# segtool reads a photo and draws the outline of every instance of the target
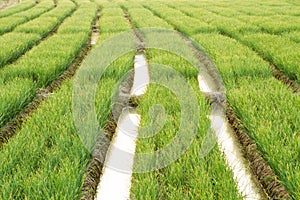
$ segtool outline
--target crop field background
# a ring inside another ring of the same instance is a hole
[[[103,165],[87,150],[82,142],[75,124],[72,109],[72,102],[76,71],[85,65],[85,59],[107,40],[125,31],[130,33],[127,39],[133,43],[164,42],[144,38],[142,28],[159,28],[177,31],[182,38],[188,38],[204,49],[218,70],[226,91],[226,116],[235,134],[236,139],[248,164],[247,168],[253,176],[257,186],[262,193],[261,198],[278,199],[300,199],[300,12],[300,0],[250,0],[244,1],[210,0],[160,0],[156,1],[136,0],[24,0],[13,6],[0,9],[0,200],[15,199],[95,199],[97,185],[101,179]],[[199,108],[197,137],[183,156],[164,168],[146,173],[132,173],[130,199],[248,199],[239,191],[234,173],[229,166],[224,154],[216,144],[207,156],[200,158],[201,145],[210,126],[211,103],[206,95],[200,92],[197,77],[199,72],[185,59],[168,51],[146,48],[142,51],[149,64],[157,63],[171,67],[183,76],[195,94]],[[137,139],[135,152],[142,153],[155,151],[164,147],[176,136],[182,117],[180,102],[168,88],[151,83],[143,96],[131,99],[141,117],[141,128],[152,123],[151,106],[159,104],[165,109],[164,125],[158,125],[157,132],[153,137]],[[134,68],[134,56],[142,52],[138,49],[121,56],[110,64],[98,83],[94,101],[99,125],[111,139],[117,126],[112,123],[113,107],[112,97],[119,80]],[[149,71],[158,77],[160,72],[150,67]],[[176,80],[169,84],[177,85]],[[0,0],[0,5],[7,2]]]

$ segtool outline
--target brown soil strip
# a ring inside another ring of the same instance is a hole
[[[95,45],[97,43],[99,36],[99,31],[98,26],[99,28],[99,20],[101,15],[101,11],[99,10],[97,14],[97,16],[96,23],[93,25],[92,30],[93,28],[92,32],[91,41],[91,45]]]
[[[226,111],[226,115],[241,145],[242,145],[245,156],[250,162],[250,168],[253,174],[255,175],[270,199],[291,199],[290,195],[281,184],[276,175],[272,171],[269,165],[265,162],[261,153],[258,149],[255,141],[251,139],[248,135],[246,131],[243,127],[242,122],[238,118],[229,104],[228,103]]]
[[[289,87],[295,92],[293,93],[299,93],[300,91],[300,86],[298,84],[291,80],[285,75],[276,68],[273,64],[269,63],[269,65],[272,71],[274,77],[282,82]]]
[[[145,53],[145,45],[143,39],[143,37],[140,31],[136,28],[132,22],[132,21],[128,12],[125,7],[122,7],[123,13],[124,11],[124,16],[127,20],[130,26],[134,32],[135,35],[138,41],[138,43],[137,52],[141,54],[144,53]]]
[[[0,147],[1,149],[3,145],[8,142],[10,138],[14,136],[20,129],[22,125],[32,114],[38,108],[41,103],[49,97],[55,90],[60,88],[60,87],[64,81],[64,80],[69,79],[75,75],[76,71],[85,57],[88,53],[90,51],[91,47],[90,43],[88,43],[81,51],[79,55],[75,58],[72,65],[60,76],[47,87],[43,89],[41,89],[37,92],[36,96],[31,103],[28,104],[24,109],[24,111],[17,116],[12,120],[5,125],[1,130],[0,128]]]

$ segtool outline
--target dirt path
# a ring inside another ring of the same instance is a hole
[[[11,0],[7,2],[5,1],[0,1],[0,10],[6,9],[10,7],[12,7],[16,5],[17,5],[17,4],[22,2],[22,0],[18,1],[14,0]]]

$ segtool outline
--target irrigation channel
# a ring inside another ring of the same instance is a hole
[[[137,113],[136,104],[131,100],[145,94],[150,83],[150,79],[152,68],[148,65],[146,57],[146,48],[152,48],[158,44],[153,45],[143,37],[147,37],[147,31],[142,32],[134,26],[127,12],[123,9],[125,16],[129,23],[133,31],[137,41],[136,52],[134,59],[134,74],[129,74],[120,84],[119,91],[117,99],[119,104],[111,109],[111,116],[105,126],[109,137],[104,140],[99,139],[96,144],[82,189],[86,194],[80,199],[129,199],[131,195],[131,185],[134,168],[136,142],[139,135],[141,116]],[[241,124],[227,101],[224,87],[220,76],[210,58],[191,40],[182,34],[180,31],[175,33],[191,50],[190,55],[195,57],[204,69],[198,75],[192,78],[197,78],[200,92],[204,94],[207,98],[211,108],[211,112],[208,117],[211,122],[210,128],[214,133],[216,141],[220,150],[223,154],[231,170],[239,192],[244,199],[264,199],[268,198],[272,199],[289,198],[288,194],[284,189],[270,168],[264,161],[254,141],[249,138],[244,132]],[[99,36],[98,24],[100,16],[100,10],[97,15],[89,43],[82,50],[66,71],[46,88],[38,90],[37,95],[30,104],[26,106],[23,112],[18,115],[4,126],[0,131],[0,149],[20,128],[22,124],[55,89],[59,88],[64,80],[73,77],[80,64],[91,48],[91,46],[96,44]],[[283,82],[293,88],[295,93],[299,92],[299,86],[279,71],[273,63],[265,59],[264,60],[269,63],[275,77]],[[39,41],[36,45],[54,35],[60,25],[65,20],[62,20],[55,28]],[[224,34],[224,35],[234,39],[234,37]],[[68,15],[64,19],[70,16],[75,10]],[[117,166],[117,168],[112,168],[112,166]],[[120,156],[120,153],[125,156]]]
[[[255,179],[248,168],[248,162],[243,156],[242,151],[235,136],[234,137],[233,131],[228,122],[224,113],[224,108],[219,102],[213,101],[212,102],[211,106],[214,107],[210,116],[209,117],[211,121],[211,127],[214,131],[216,135],[220,151],[222,151],[230,168],[233,172],[235,181],[236,181],[238,188],[244,199],[262,199],[263,193],[257,185],[257,183]],[[212,88],[208,85],[205,77],[198,75],[198,80],[201,93],[202,92],[209,96],[211,96],[213,92]]]
[[[135,151],[139,125],[141,116],[134,111],[129,108],[125,108],[122,113],[119,119],[116,132],[112,141],[105,160],[103,172],[100,183],[97,190],[97,195],[96,199],[106,200],[115,199],[130,199],[130,191],[132,172],[134,160],[134,155]],[[145,57],[141,54],[135,56],[134,70],[134,75],[133,84],[131,90],[130,95],[135,96],[140,96],[144,94],[149,83],[149,75],[147,63]],[[110,166],[116,166],[120,166],[121,171],[117,170],[119,169],[110,168]],[[125,156],[120,156],[120,150],[126,152]]]
[[[206,95],[211,104],[211,113],[209,117],[211,121],[211,129],[214,131],[219,148],[223,153],[230,168],[233,172],[237,187],[244,199],[265,199],[266,196],[255,176],[250,172],[249,165],[249,161],[243,157],[243,153],[238,141],[234,134],[232,129],[226,117],[226,106],[225,94],[220,76],[216,73],[215,69],[211,69],[207,68],[205,72],[198,75],[199,90]],[[130,193],[131,181],[133,170],[135,150],[141,116],[137,114],[135,109],[128,106],[122,109],[123,112],[119,115],[117,126],[109,147],[104,148],[105,161],[102,167],[102,172],[96,194],[94,199],[130,199]],[[138,96],[142,95],[146,92],[146,88],[150,81],[149,75],[149,71],[146,59],[140,52],[145,52],[144,43],[139,30],[134,27],[129,19],[128,19],[140,44],[137,48],[138,53],[135,57],[134,68],[135,71],[133,79],[124,91],[123,96]],[[185,42],[191,47],[199,61],[208,67],[212,67],[211,62],[207,56],[191,46],[192,42],[184,36],[180,35]],[[119,166],[117,169],[111,166]],[[90,199],[86,197],[81,199]]]
[[[117,127],[109,148],[106,154],[105,162],[102,171],[103,173],[97,189],[97,193],[95,199],[99,200],[122,199],[130,199],[130,191],[132,174],[136,144],[141,116],[129,105],[129,106],[122,108],[122,112],[117,119],[118,120]],[[145,93],[150,80],[147,61],[143,53],[145,49],[143,45],[143,41],[141,35],[131,23],[128,17],[128,14],[125,13],[129,23],[131,24],[138,42],[137,49],[138,54],[135,55],[134,66],[134,76],[129,79],[129,84],[125,85],[125,92],[118,94],[121,96],[127,96],[139,97]],[[124,98],[120,104],[126,105],[128,99]],[[119,166],[121,170],[109,167],[112,166]],[[124,154],[121,152],[127,152]]]

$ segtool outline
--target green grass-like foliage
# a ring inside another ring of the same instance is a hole
[[[34,7],[23,12],[12,15],[4,18],[0,18],[0,35],[1,35],[7,32],[11,31],[17,26],[30,20],[35,18],[48,11],[54,7],[53,2],[46,0],[48,1],[42,1],[41,3]]]
[[[298,139],[300,130],[299,119],[300,99],[295,94],[279,81],[273,78],[270,70],[265,62],[254,52],[249,48],[232,39],[216,34],[198,34],[200,35],[194,36],[195,40],[203,46],[213,58],[223,78],[227,91],[227,97],[235,112],[242,121],[251,138],[255,140],[264,158],[278,176],[282,183],[291,193],[296,200],[300,195],[298,189],[300,186],[300,171],[299,152],[300,144]]]
[[[36,84],[35,88],[45,87],[47,86],[68,68],[84,46],[88,43],[91,28],[91,24],[95,17],[96,9],[95,4],[91,3],[79,9],[74,13],[74,17],[78,19],[78,15],[82,15],[82,11],[92,11],[85,8],[93,8],[93,16],[89,13],[85,14],[90,17],[89,19],[90,23],[82,27],[81,27],[85,32],[71,33],[72,34],[59,33],[48,39],[32,49],[28,52],[20,59],[16,63],[6,66],[0,70],[0,81],[9,83],[17,78],[28,79]],[[62,24],[60,28],[68,27],[69,23],[73,23],[72,17]],[[19,110],[23,109],[26,103],[19,103],[17,102],[15,106],[19,108]],[[29,91],[29,95],[34,96],[36,92],[36,88]],[[14,108],[9,109],[13,114],[9,116],[10,118],[14,117],[17,112],[13,112]],[[8,121],[9,117],[6,117],[5,121]],[[83,21],[88,19],[83,17]],[[22,99],[22,95],[20,93],[20,99]],[[7,104],[3,103],[4,107]],[[26,35],[24,34],[18,33],[21,35]],[[24,100],[24,102],[29,102]]]
[[[9,33],[4,35],[0,37],[1,48],[0,49],[0,68],[4,66],[7,63],[14,60],[19,57],[22,53],[27,51],[30,48],[36,44],[41,38],[41,36],[31,33],[32,34],[18,33],[12,32],[14,33]]]
[[[229,199],[241,199],[232,176],[232,172],[228,169],[224,158],[218,149],[217,144],[206,157],[202,158],[200,155],[202,143],[209,130],[210,122],[207,116],[210,114],[210,107],[204,96],[200,92],[196,77],[198,73],[188,62],[181,58],[172,54],[156,50],[148,52],[149,63],[159,63],[173,68],[179,73],[181,73],[197,95],[199,110],[195,111],[199,116],[198,129],[196,136],[192,144],[182,156],[166,167],[149,173],[139,173],[133,174],[131,193],[131,199]],[[149,111],[151,106],[158,105],[162,106],[165,110],[165,121],[158,121],[157,123],[162,123],[160,130],[152,130],[157,134],[149,138],[138,139],[136,153],[154,152],[153,151],[160,150],[174,140],[180,125],[181,125],[182,109],[176,96],[169,89],[162,86],[153,84],[149,86],[145,95],[140,98],[138,110],[141,115],[141,127],[150,126],[150,121],[159,115],[152,116]],[[173,78],[169,77],[168,82],[174,82]],[[155,66],[150,69],[155,71]]]
[[[272,62],[292,80],[300,84],[300,69],[299,71],[300,63],[300,44],[289,40],[289,39],[278,36],[266,34],[246,34],[242,40],[249,44],[252,47],[260,53],[263,57]]]
[[[250,137],[254,139],[265,160],[269,164],[279,180],[290,193],[293,199],[300,199],[300,145],[299,96],[281,82],[273,78],[269,65],[262,57],[272,63],[292,80],[299,84],[299,9],[300,3],[292,0],[286,1],[275,0],[259,1],[255,0],[243,1],[172,1],[174,0],[155,2],[130,0],[116,3],[103,0],[95,0],[95,4],[85,0],[58,1],[58,7],[53,9],[54,1],[44,0],[35,5],[34,1],[26,0],[19,5],[0,11],[0,112],[0,127],[20,113],[36,94],[37,89],[48,85],[67,69],[84,46],[88,43],[92,23],[96,16],[97,4],[102,8],[99,25],[100,33],[99,43],[117,33],[131,29],[119,5],[127,9],[134,25],[138,27],[160,27],[178,30],[195,39],[198,44],[202,45],[213,59],[221,74],[227,91],[227,99],[244,126]],[[17,135],[4,145],[0,152],[0,199],[76,199],[80,198],[83,175],[90,157],[81,142],[74,125],[71,107],[73,80],[66,82],[26,121]],[[205,159],[198,156],[203,139],[209,126],[209,121],[206,116],[209,112],[209,106],[204,97],[197,92],[198,102],[201,110],[197,138],[185,155],[171,165],[161,170],[145,174],[134,174],[131,191],[134,199],[234,199],[241,198],[237,191],[232,175],[216,146]],[[148,114],[150,106],[156,103],[161,104],[166,108],[166,124],[155,137],[138,140],[137,152],[153,151],[166,145],[173,137],[179,127],[181,113],[179,104],[173,93],[162,87],[151,85],[146,95],[139,100],[139,111],[142,116],[142,125],[148,125],[150,121]],[[132,53],[112,64],[99,84],[96,96],[96,108],[99,124],[103,127],[110,114],[111,108],[110,96],[118,80],[132,65]],[[151,61],[169,65],[184,75],[195,91],[199,91],[196,79],[197,73],[184,60],[165,52],[149,51],[148,55]],[[33,47],[75,9],[75,3],[79,9],[60,26],[56,34],[44,41],[40,45]],[[3,66],[17,58],[29,51],[14,64]]]
[[[103,17],[101,20],[100,32],[102,33],[111,32],[118,32],[123,31],[130,30],[130,27],[128,23],[124,17],[123,15],[119,16],[111,16]]]
[[[2,48],[0,50],[0,67],[2,67],[6,64],[17,59],[18,58],[35,45],[40,42],[43,37],[45,37],[55,28],[61,23],[63,19],[70,15],[75,8],[75,4],[68,2],[64,3],[62,2],[58,7],[42,15],[38,18],[32,20],[19,26],[12,32],[4,35],[0,37],[0,43],[2,44]]]
[[[0,84],[0,127],[1,127],[7,122],[11,119],[17,114],[22,111],[24,105],[27,105],[33,98],[35,94],[35,90],[36,86],[35,85],[31,80],[25,79],[15,79],[4,83],[3,81]]]
[[[149,27],[153,27],[157,28],[157,27],[169,29],[173,29],[173,27],[169,25],[169,24],[158,17],[154,15],[148,10],[144,8],[128,8],[128,12],[133,20],[133,22],[136,27],[142,27],[144,28]]]
[[[150,4],[146,4],[146,7],[152,11],[152,12],[166,20],[169,23],[176,29],[186,34],[192,34],[202,32],[209,32],[215,30],[212,26],[205,22],[191,17],[186,15],[178,10],[167,6],[162,4],[152,3],[148,3]]]
[[[0,199],[7,199],[11,198],[18,199],[80,199],[83,176],[89,160],[90,155],[84,147],[79,137],[73,121],[72,104],[73,81],[68,79],[61,87],[61,89],[56,91],[34,114],[23,126],[17,136],[4,146],[0,153],[1,159],[0,171],[1,177],[0,183],[3,189],[0,195]],[[95,101],[99,122],[102,128],[108,118],[111,107],[111,96],[119,79],[133,66],[133,55],[131,54],[123,57],[110,65],[99,83],[96,95]],[[16,150],[16,146],[21,147]]]
[[[283,37],[289,38],[294,41],[298,43],[300,43],[300,31],[295,31],[293,32],[288,32],[283,34]]]
[[[35,33],[40,35],[43,37],[44,37],[52,30],[57,26],[58,21],[56,18],[52,17],[41,17],[37,19],[29,22],[20,26],[15,29],[16,32],[31,33]]]
[[[0,11],[0,18],[15,14],[19,12],[21,12],[29,9],[35,6],[36,5],[34,1],[30,0],[26,0],[21,3],[15,6]]]

